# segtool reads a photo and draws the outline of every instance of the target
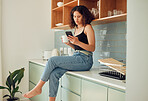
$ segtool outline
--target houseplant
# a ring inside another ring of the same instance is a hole
[[[19,90],[19,86],[18,86],[22,79],[24,75],[24,70],[26,69],[22,68],[17,70],[16,70],[13,72],[11,73],[9,70],[9,74],[6,81],[6,87],[2,86],[0,86],[0,89],[4,89],[8,90],[9,94],[10,95],[7,94],[3,96],[3,98],[8,97],[10,97],[6,100],[9,101],[16,101],[20,99],[17,97],[15,97],[15,94],[18,92],[23,93],[21,91],[17,91]]]

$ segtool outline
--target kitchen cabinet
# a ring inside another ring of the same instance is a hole
[[[64,76],[62,78],[62,87],[63,87],[70,90],[71,91],[75,92],[76,94],[80,95],[81,90],[80,92],[81,89],[80,86],[81,88],[81,79],[77,77],[69,75],[64,74]]]
[[[91,23],[95,25],[98,24],[111,23],[113,22],[126,21],[127,11],[127,0],[51,0],[52,3],[51,4],[52,8],[51,6],[51,28],[56,29],[69,29],[68,25],[69,23],[70,16],[70,12],[74,6],[80,5],[84,5],[89,9],[91,10],[93,8],[97,8],[99,11],[99,17],[95,19],[95,20]],[[117,10],[123,11],[122,12],[122,14],[112,16],[108,16],[108,11],[114,12],[112,11],[116,9]],[[58,2],[63,2],[63,5],[59,7],[57,5]],[[60,25],[56,26],[56,25],[60,23],[62,23],[62,25],[58,26]],[[99,3],[99,8],[97,7],[97,3]]]
[[[108,88],[108,101],[125,101],[125,92],[124,91],[116,90],[118,89]]]
[[[82,78],[67,74],[63,74],[65,75],[62,77],[61,94],[62,95],[61,98],[62,101],[125,101],[125,91],[119,89],[111,88],[110,86],[89,80]]]
[[[40,79],[45,67],[45,66],[40,65],[32,62],[29,62],[29,90],[33,89],[36,85]],[[49,101],[49,82],[46,82],[42,89],[42,93],[41,94],[31,98],[30,97],[31,101]],[[57,96],[56,101],[60,101],[61,92],[60,89],[61,91],[60,87],[62,86],[59,86],[59,88]]]
[[[76,77],[71,75],[64,74],[64,76],[62,78],[62,83],[61,88],[62,86],[62,93],[61,91],[62,95],[61,100],[64,101],[80,101],[81,87],[81,78]]]
[[[82,80],[82,91],[81,95],[82,93],[81,98],[82,96],[81,101],[107,101],[107,87],[103,85],[101,85],[97,83],[91,82],[86,80]]]
[[[31,101],[48,101],[49,97],[48,90],[48,83],[47,83],[43,86],[42,91],[42,93],[41,94],[34,97],[30,98]],[[29,82],[29,90],[32,90],[36,85],[37,84],[31,83],[33,82]]]
[[[80,98],[80,96],[72,92],[67,89],[62,88],[62,92],[61,101],[81,101]]]
[[[94,81],[94,78],[90,79],[90,77],[87,78],[87,75],[84,71],[85,76],[78,75],[77,76],[77,71],[76,74],[75,72],[71,74],[68,72],[64,74],[60,80],[60,82],[58,92],[56,99],[56,101],[125,101],[125,90],[122,90],[110,85]],[[45,66],[33,62],[29,62],[29,90],[30,90],[35,87],[37,83],[40,78],[45,67]],[[32,98],[31,97],[31,101],[48,101],[49,97],[48,91],[49,91],[49,80],[43,87],[42,94],[36,96]],[[89,72],[88,73],[87,71],[88,75],[90,75]],[[93,73],[90,74],[93,75]]]
[[[29,79],[32,83],[37,84],[40,79],[42,74],[44,70],[44,67],[40,65],[33,63],[29,63]]]

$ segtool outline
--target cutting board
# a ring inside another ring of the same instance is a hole
[[[118,72],[124,75],[126,74],[126,67],[124,63],[118,61],[118,60],[111,58],[107,58],[105,59],[100,59],[98,60],[100,63],[105,65]]]

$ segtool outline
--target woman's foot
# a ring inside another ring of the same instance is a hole
[[[56,97],[49,97],[49,101],[55,101]]]
[[[41,94],[42,90],[42,89],[35,88],[33,89],[32,90],[28,92],[23,95],[25,98],[31,98],[37,95]]]

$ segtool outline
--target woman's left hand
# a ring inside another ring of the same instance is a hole
[[[68,39],[72,44],[78,45],[79,41],[78,37],[75,37],[70,35],[69,34]]]

